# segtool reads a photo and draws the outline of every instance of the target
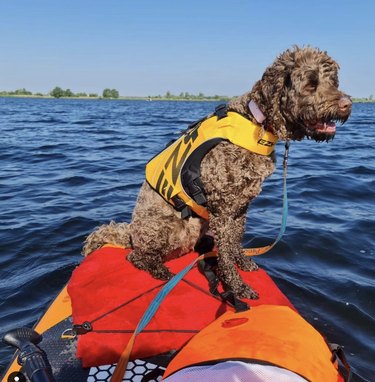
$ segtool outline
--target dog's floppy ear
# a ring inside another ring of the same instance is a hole
[[[293,51],[288,50],[278,57],[273,64],[266,69],[261,80],[256,83],[253,88],[251,97],[259,106],[265,115],[266,117],[266,124],[270,126],[279,139],[286,139],[288,135],[285,125],[286,123],[285,119],[280,112],[280,106],[282,98],[286,96],[287,90],[291,85],[291,74],[294,64]]]

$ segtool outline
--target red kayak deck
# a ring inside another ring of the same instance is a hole
[[[136,269],[126,258],[130,250],[114,247],[104,247],[88,256],[74,272],[68,286],[68,291],[72,301],[73,321],[75,325],[81,325],[85,322],[90,324],[91,328],[86,334],[79,335],[78,342],[77,357],[81,359],[84,367],[117,362],[120,356],[143,314],[157,294],[166,282],[154,279],[146,272]],[[137,337],[132,353],[132,359],[144,358],[179,349],[195,334],[225,312],[234,308],[209,293],[208,281],[195,265],[163,301],[155,315],[145,329]],[[263,269],[257,271],[249,272],[240,271],[242,278],[258,292],[260,297],[258,300],[244,300],[249,306],[266,305],[285,305],[294,308],[290,302]],[[193,262],[199,254],[193,252],[178,259],[172,260],[166,264],[172,272],[177,273]]]

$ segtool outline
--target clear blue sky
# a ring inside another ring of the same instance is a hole
[[[375,95],[375,0],[212,0],[0,0],[0,90],[13,90],[24,87],[33,92],[49,92],[55,85],[77,91],[101,92],[106,87],[118,89],[121,95],[151,95],[164,94],[168,91],[177,94],[181,92],[230,95],[239,95],[248,90],[277,55],[294,44],[316,46],[327,51],[341,66],[341,88],[354,97]]]

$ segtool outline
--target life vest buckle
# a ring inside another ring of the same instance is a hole
[[[200,205],[205,206],[207,202],[207,200],[204,193],[204,187],[202,181],[199,179],[201,178],[197,178],[187,185],[188,193],[193,199],[196,203]]]
[[[177,211],[181,212],[181,218],[184,219],[189,217],[193,215],[191,208],[177,195],[176,195],[171,198],[171,199],[174,205],[174,207]]]
[[[173,203],[175,208],[177,211],[181,211],[186,207],[186,203],[177,195],[176,195],[171,198],[171,199]]]

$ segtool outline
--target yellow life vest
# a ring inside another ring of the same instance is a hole
[[[178,371],[191,366],[206,365],[231,360],[242,360],[250,363],[276,366],[295,373],[312,382],[332,382],[343,381],[339,373],[337,362],[332,361],[332,352],[320,333],[316,330],[295,311],[286,306],[260,305],[240,313],[226,312],[221,316],[193,337],[170,362],[164,374],[163,379]]]
[[[272,154],[277,141],[277,137],[238,113],[225,111],[224,115],[214,115],[194,124],[178,139],[149,161],[146,167],[146,179],[150,186],[156,191],[169,203],[182,213],[183,218],[190,215],[183,212],[187,209],[208,220],[208,212],[204,206],[205,202],[203,187],[200,181],[200,163],[206,153],[224,139],[234,144],[257,154],[268,156]]]

